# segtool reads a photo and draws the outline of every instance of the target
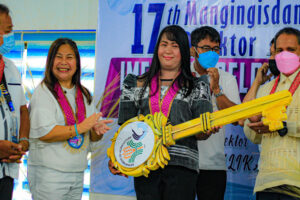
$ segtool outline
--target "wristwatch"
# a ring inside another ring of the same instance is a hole
[[[27,137],[23,137],[19,139],[19,142],[24,141],[30,142],[29,141],[29,139]]]
[[[216,98],[220,96],[224,95],[223,91],[221,86],[219,86],[220,91],[219,92],[219,93],[213,95],[216,97]]]

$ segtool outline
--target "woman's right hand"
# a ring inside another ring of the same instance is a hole
[[[102,114],[100,113],[94,113],[79,124],[77,125],[77,129],[79,133],[80,134],[84,133],[88,131],[94,126],[98,123],[98,121]]]
[[[117,175],[123,176],[127,178],[128,178],[128,175],[126,175],[122,173],[114,167],[114,166],[111,160],[109,160],[108,165],[109,169],[112,174]]]

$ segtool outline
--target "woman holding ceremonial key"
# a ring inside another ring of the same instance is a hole
[[[162,112],[170,125],[176,125],[199,117],[201,113],[211,112],[212,108],[209,83],[207,75],[200,78],[194,78],[191,73],[190,68],[190,63],[189,42],[186,32],[180,26],[172,25],[164,28],[160,33],[149,71],[139,77],[131,74],[127,75],[123,83],[122,92],[119,108],[119,117],[118,122],[120,125],[140,114],[144,115]],[[176,144],[168,147],[170,159],[166,166],[151,172],[148,177],[141,176],[134,178],[134,186],[138,200],[165,200],[169,199],[176,200],[194,200],[196,191],[195,188],[197,177],[198,164],[197,139],[202,140],[207,139],[211,133],[216,131],[219,128],[212,128],[212,131],[194,136],[187,137],[177,141]],[[110,171],[114,174],[125,175],[115,168],[113,163],[110,159],[109,164]],[[146,131],[136,132],[132,130],[133,138],[143,138]],[[138,146],[134,146],[137,148],[133,151],[134,159],[138,153],[144,151]],[[140,126],[141,130],[147,130]]]

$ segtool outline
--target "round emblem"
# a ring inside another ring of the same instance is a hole
[[[70,147],[77,149],[79,149],[82,145],[84,141],[84,138],[82,133],[81,135],[73,137],[73,138],[68,139],[68,143]]]
[[[119,163],[125,167],[129,168],[133,168],[137,167],[142,164],[148,159],[151,154],[154,147],[155,138],[152,130],[150,126],[144,122],[131,122],[120,131],[115,143],[114,150],[115,155],[116,159]]]

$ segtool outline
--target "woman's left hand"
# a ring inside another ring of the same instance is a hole
[[[111,129],[112,128],[107,125],[108,124],[109,124],[113,122],[113,120],[100,120],[97,124],[93,126],[93,130],[95,131],[97,135],[102,135],[107,132],[107,131]]]

